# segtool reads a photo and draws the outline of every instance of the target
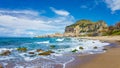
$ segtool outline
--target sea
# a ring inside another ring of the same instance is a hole
[[[50,37],[43,38],[39,38],[23,37],[1,37],[0,40],[0,53],[1,55],[4,51],[8,50],[12,53],[11,54],[6,56],[1,56],[0,54],[0,64],[5,68],[65,68],[65,65],[71,62],[75,59],[74,56],[81,55],[97,54],[106,52],[107,51],[103,50],[105,45],[106,46],[110,44],[111,43],[103,42],[102,42],[98,40],[93,40],[80,38],[68,37],[58,37],[48,38]],[[49,50],[55,52],[48,55],[39,55],[38,52],[35,51],[38,49],[40,49],[44,51],[48,51]],[[27,50],[26,52],[21,52],[16,49],[21,48],[23,47],[28,49]],[[30,52],[34,52],[35,53],[31,55]],[[51,48],[51,46],[54,46],[54,48]]]

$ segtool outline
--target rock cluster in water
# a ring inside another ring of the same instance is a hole
[[[32,57],[38,55],[39,56],[43,55],[44,56],[51,55],[53,52],[54,54],[54,52],[50,50],[46,51],[45,51],[41,49],[36,49],[36,51],[28,51],[28,49],[24,47],[20,47],[15,50],[18,51],[20,53],[25,53],[26,51],[26,55]],[[0,56],[8,56],[12,54],[12,51],[8,49],[9,50],[5,49],[7,50],[3,50],[0,52]]]

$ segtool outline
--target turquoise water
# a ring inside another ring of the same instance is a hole
[[[40,49],[46,50],[49,49],[49,45],[54,45],[57,47],[54,49],[61,48],[67,48],[70,46],[66,44],[61,44],[63,46],[60,46],[60,42],[61,43],[69,43],[70,41],[70,39],[68,38],[64,38],[62,41],[62,39],[57,41],[58,38],[0,38],[0,48],[5,48],[3,47],[8,48],[12,48],[23,47],[27,47],[27,48],[32,50],[33,49],[37,49],[35,48]]]
[[[106,52],[102,50],[105,48],[103,47],[110,44],[108,43],[103,42],[105,43],[103,43],[98,40],[92,40],[76,38],[68,38],[62,37],[64,38],[0,38],[0,53],[2,53],[2,52],[7,50],[11,51],[11,54],[7,56],[0,56],[0,65],[1,63],[4,67],[5,68],[58,68],[55,66],[59,66],[59,68],[65,68],[65,64],[66,64],[74,60],[74,56],[79,54],[79,55],[94,54],[98,53],[102,53]],[[53,53],[50,55],[46,56],[42,56],[38,55],[39,54],[35,51],[38,49],[41,49],[45,51],[51,50],[55,53]],[[27,52],[21,52],[17,51],[17,47],[18,48],[20,47],[26,47],[28,49]],[[32,56],[28,53],[30,52],[34,52],[36,54]],[[49,47],[52,45],[56,46],[53,48]],[[75,49],[78,50],[75,52],[71,52]],[[79,49],[79,47],[83,47],[83,50]],[[97,49],[94,49],[95,46],[97,46]]]

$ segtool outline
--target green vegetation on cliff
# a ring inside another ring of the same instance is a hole
[[[92,20],[81,19],[83,20],[80,20],[73,24],[72,25],[66,26],[65,31],[64,35],[65,34],[67,36],[91,36],[106,35],[120,35],[120,22],[113,26],[107,26],[106,22],[105,22],[102,20],[95,22],[90,21]]]
[[[65,30],[65,34],[69,33],[70,35],[70,33],[75,34],[71,36],[74,36],[87,35],[96,35],[94,34],[98,35],[96,33],[100,34],[102,31],[106,31],[107,25],[104,21],[101,20],[96,22],[91,22],[93,21],[82,19],[84,20],[80,20],[78,21],[74,24],[67,26]]]
[[[68,27],[76,27],[78,25],[81,27],[86,27],[87,26],[96,24],[101,23],[105,23],[105,22],[101,20],[96,22],[92,22],[91,20],[81,19],[83,20],[79,20],[75,23],[71,25],[67,26]]]
[[[66,27],[76,27],[77,25],[84,26],[84,27],[90,24],[92,24],[94,23],[89,20],[86,20],[85,19],[77,21],[75,24],[73,24]]]

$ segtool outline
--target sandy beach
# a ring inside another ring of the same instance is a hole
[[[66,65],[66,68],[120,68],[120,52],[119,54],[120,50],[120,36],[101,36],[99,37],[81,37],[84,38],[91,39],[95,39],[103,41],[110,42],[111,44],[112,45],[116,44],[114,45],[116,46],[111,46],[107,47],[107,52],[101,54],[93,55],[81,56],[77,56],[75,61],[71,62],[70,64]]]

